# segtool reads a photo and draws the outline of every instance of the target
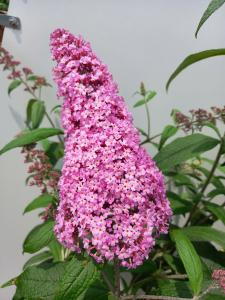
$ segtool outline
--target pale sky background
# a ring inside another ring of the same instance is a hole
[[[90,41],[94,50],[109,67],[119,85],[120,91],[133,113],[136,126],[144,128],[146,123],[143,108],[132,109],[135,99],[132,95],[138,88],[140,81],[144,81],[147,87],[155,90],[159,93],[150,106],[152,117],[152,130],[156,133],[160,132],[164,125],[170,122],[169,114],[174,107],[186,112],[192,108],[208,108],[214,105],[224,106],[225,88],[225,57],[217,57],[197,64],[189,68],[174,81],[168,94],[165,91],[165,85],[169,76],[174,69],[188,54],[211,48],[223,48],[225,44],[225,6],[212,16],[202,29],[197,40],[193,37],[196,26],[209,1],[202,0],[76,0],[11,0],[9,14],[17,16],[21,19],[22,27],[21,33],[6,29],[3,44],[12,54],[26,66],[31,67],[35,73],[45,76],[52,82],[51,74],[52,64],[49,51],[49,35],[56,27],[65,27],[75,34],[80,34]],[[38,195],[38,191],[30,187],[25,187],[26,168],[19,150],[13,150],[0,157],[0,187],[1,191],[0,218],[1,253],[0,258],[0,284],[20,273],[23,264],[29,256],[22,254],[22,243],[30,228],[39,222],[36,211],[24,216],[22,214],[25,205]],[[20,131],[13,114],[24,116],[26,102],[30,97],[20,90],[14,92],[10,99],[7,95],[7,87],[9,82],[6,78],[6,73],[0,72],[0,81],[1,106],[0,113],[0,148]],[[49,108],[58,102],[55,95],[55,84],[53,89],[46,90],[42,97],[49,102]],[[6,300],[12,299],[14,288],[0,289],[0,300]]]

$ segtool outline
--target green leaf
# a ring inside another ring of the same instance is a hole
[[[27,78],[27,80],[34,81],[36,81],[38,78],[38,76],[34,75],[29,75]]]
[[[31,117],[32,107],[35,102],[39,100],[34,99],[30,99],[28,102],[26,109],[26,124],[29,125],[31,121]]]
[[[198,33],[200,29],[202,26],[211,15],[225,3],[225,0],[212,0],[205,11],[198,25],[197,29],[195,33],[195,37],[197,38]]]
[[[48,146],[45,151],[46,155],[49,157],[50,163],[54,166],[60,158],[62,158],[64,154],[64,150],[62,144],[57,142],[50,142]]]
[[[37,142],[38,141],[45,139],[48,137],[58,135],[63,133],[62,130],[55,128],[41,128],[39,129],[35,129],[31,131],[26,131],[28,132],[23,133],[18,137],[13,140],[4,146],[0,151],[0,155],[14,148],[19,147]]]
[[[73,258],[69,263],[67,267],[66,268],[64,275],[60,283],[57,295],[56,294],[55,300],[68,299],[76,299],[87,290],[96,279],[97,277],[98,272],[92,261],[86,262],[85,263],[76,259],[77,258]]]
[[[222,221],[225,226],[225,208],[220,205],[214,203],[208,202],[204,202],[204,204],[207,210],[209,211],[220,220]]]
[[[207,198],[208,196],[211,200],[212,199],[217,196],[220,195],[225,195],[225,188],[219,188],[215,189],[211,191],[207,194]]]
[[[196,133],[185,137],[178,138],[160,150],[158,154],[154,158],[159,168],[165,171],[181,163],[202,153],[210,150],[216,146],[220,141],[214,138],[201,134]]]
[[[183,214],[184,214],[190,211],[192,207],[192,204],[188,201],[183,199],[178,195],[172,192],[168,191],[167,194],[167,196],[170,201],[171,207],[174,215]]]
[[[163,279],[159,279],[158,281],[157,279],[158,293],[156,294],[171,297],[180,297],[180,299],[184,297],[187,299],[187,298],[191,298],[192,294],[188,284],[186,281],[173,280]]]
[[[109,292],[107,288],[100,280],[96,280],[88,289],[85,295],[84,300],[94,300],[92,299],[101,300],[108,300],[108,292]]]
[[[61,105],[57,105],[55,106],[51,109],[50,113],[55,112],[59,112],[57,111],[61,109]]]
[[[23,269],[24,270],[28,267],[38,264],[47,260],[51,258],[52,258],[52,254],[48,251],[44,251],[44,252],[39,253],[33,256],[24,264]]]
[[[31,116],[32,128],[34,129],[38,128],[42,121],[44,117],[45,113],[45,106],[43,101],[41,101],[37,100],[33,102],[31,108]]]
[[[10,84],[8,88],[8,94],[9,96],[11,92],[19,86],[20,86],[21,82],[21,80],[15,79],[17,80],[13,80]]]
[[[170,125],[167,125],[164,129],[162,133],[159,145],[159,150],[160,150],[167,140],[171,137],[175,135],[178,130],[178,128],[174,126]]]
[[[30,231],[30,232],[27,236],[23,244],[23,251],[29,253],[34,253],[38,251],[49,244],[54,237],[53,229],[54,223],[54,222],[50,220],[48,221],[47,221],[42,224],[38,225]]]
[[[169,87],[171,83],[177,75],[181,72],[186,68],[191,65],[197,62],[208,58],[217,56],[221,55],[225,55],[225,49],[223,48],[219,49],[215,49],[207,50],[192,54],[185,58],[184,60],[177,68],[172,74],[167,82],[166,87],[167,92],[169,88]]]
[[[2,288],[8,287],[13,285],[17,285],[16,284],[17,277],[15,278],[13,278],[9,280],[0,286]]]
[[[144,98],[140,100],[133,106],[134,108],[145,104],[146,103],[147,103],[152,99],[154,98],[157,93],[154,91],[149,91],[145,97],[146,98]]]
[[[172,239],[174,240],[176,244],[176,248],[181,259],[183,263],[189,279],[191,287],[194,293],[194,295],[198,295],[200,292],[202,287],[203,277],[203,273],[201,261],[194,247],[190,241],[184,233],[180,230],[172,230],[171,235]]]
[[[62,245],[57,241],[55,237],[54,237],[52,241],[48,244],[48,247],[50,250],[54,259],[54,262],[63,261],[64,257],[62,257],[63,249],[64,249]]]
[[[35,209],[47,207],[50,204],[55,202],[55,198],[49,194],[43,194],[33,200],[32,202],[27,205],[24,211],[24,214],[31,211]]]
[[[193,241],[208,241],[213,242],[217,244],[223,248],[221,249],[225,249],[225,232],[220,231],[211,227],[203,226],[189,226],[191,227],[186,227],[182,229],[182,232],[186,235]]]
[[[17,287],[19,292],[22,297],[21,299],[27,299],[40,300],[38,299],[47,300],[55,300],[55,295],[61,280],[65,271],[66,263],[51,264],[49,263],[44,263],[38,266],[33,266],[26,268],[24,272],[18,277],[17,283]]]

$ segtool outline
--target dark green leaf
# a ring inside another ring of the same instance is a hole
[[[27,236],[23,244],[23,251],[26,252],[30,253],[34,253],[38,251],[49,244],[54,237],[53,229],[54,223],[53,221],[47,221],[42,224],[38,225],[34,228],[30,232]]]
[[[164,129],[162,133],[159,145],[159,150],[160,150],[167,140],[171,137],[175,135],[178,130],[178,128],[174,126],[170,125],[167,125]]]
[[[209,211],[220,220],[224,223],[225,226],[225,208],[220,205],[214,203],[208,202],[204,202],[204,204],[207,210]]]
[[[195,37],[197,38],[197,35],[199,31],[202,26],[211,15],[225,3],[225,0],[212,0],[205,11],[198,25],[197,29],[195,33]]]
[[[21,82],[21,80],[16,79],[14,80],[10,83],[10,84],[8,88],[8,94],[9,96],[11,92],[19,86],[20,86]]]
[[[64,275],[60,283],[57,295],[56,294],[55,300],[68,299],[76,299],[88,289],[93,283],[96,280],[98,272],[92,261],[86,262],[85,263],[76,259],[77,258],[73,258],[69,263],[67,267],[66,268]]]
[[[146,98],[144,98],[140,100],[133,106],[134,108],[145,104],[146,103],[148,103],[157,93],[154,91],[149,91],[145,97]]]
[[[38,100],[34,102],[33,103],[31,109],[31,116],[32,128],[34,129],[38,128],[42,121],[45,114],[45,109],[44,102]]]
[[[169,86],[176,76],[186,68],[191,65],[199,61],[212,57],[223,55],[225,55],[225,49],[223,48],[219,49],[215,49],[207,50],[192,54],[185,58],[184,60],[177,68],[172,74],[169,79],[166,85],[166,90],[168,90]]]
[[[63,133],[62,130],[55,128],[41,128],[39,129],[34,129],[34,130],[23,133],[18,137],[13,140],[3,147],[0,151],[0,155],[14,148],[19,147],[37,142],[38,141],[45,139],[48,137],[58,135]]]
[[[192,296],[192,294],[188,284],[186,281],[171,280],[165,279],[159,279],[161,280],[157,280],[158,290],[158,295],[161,295],[171,297],[180,297],[191,298]]]
[[[203,277],[203,273],[201,261],[194,247],[190,241],[186,236],[181,230],[172,230],[171,235],[172,239],[174,240],[176,244],[176,248],[181,259],[183,263],[189,279],[191,287],[194,293],[194,295],[198,295],[200,293],[202,286]]]
[[[164,171],[168,170],[172,167],[198,155],[201,153],[208,151],[215,147],[219,142],[219,140],[213,138],[202,134],[191,134],[193,135],[178,138],[163,148],[159,152],[154,158],[159,168]]]
[[[94,300],[92,299],[101,300],[108,300],[108,294],[109,292],[107,288],[100,280],[96,280],[88,289],[85,295],[84,300]]]
[[[43,194],[33,200],[32,202],[27,205],[24,211],[24,214],[31,211],[35,209],[47,207],[50,204],[55,202],[55,198],[49,194]]]
[[[35,265],[45,261],[51,258],[52,258],[52,254],[48,251],[44,251],[44,252],[39,253],[33,256],[24,264],[23,269],[24,270],[28,267],[29,267],[33,265]]]
[[[178,195],[172,192],[168,191],[167,194],[167,196],[170,201],[171,206],[174,215],[181,214],[185,214],[185,213],[190,211],[192,207],[192,204],[188,201],[183,199]]]
[[[220,231],[211,227],[201,226],[192,226],[190,227],[186,227],[182,229],[182,232],[186,235],[193,241],[210,241],[215,243],[222,247],[222,249],[225,249],[225,232]]]
[[[216,189],[215,189],[209,192],[207,196],[208,197],[211,199],[212,199],[217,196],[220,195],[225,195],[225,188],[218,188]]]
[[[46,155],[49,157],[50,163],[54,166],[60,158],[62,158],[64,154],[64,150],[62,144],[57,142],[50,142],[48,147],[45,151]]]

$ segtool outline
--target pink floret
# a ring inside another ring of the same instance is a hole
[[[60,200],[56,218],[55,232],[58,239],[65,247],[77,252],[84,249],[99,263],[112,260],[118,258],[121,265],[130,268],[134,268],[142,264],[155,244],[155,238],[161,233],[167,233],[171,212],[170,206],[165,194],[165,188],[162,174],[144,148],[139,146],[140,140],[138,132],[133,124],[132,117],[128,111],[123,98],[119,96],[117,86],[108,70],[107,66],[100,61],[93,52],[89,43],[63,29],[57,29],[51,35],[51,50],[53,58],[57,63],[54,69],[54,79],[58,86],[58,95],[64,99],[61,118],[65,134],[65,154],[61,177],[59,182]]]

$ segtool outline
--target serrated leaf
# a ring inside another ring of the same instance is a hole
[[[92,261],[86,262],[85,264],[81,261],[80,261],[75,258],[73,258],[69,263],[66,268],[64,275],[61,281],[59,286],[57,296],[56,294],[55,300],[68,299],[76,299],[86,291],[92,284],[96,279],[97,277],[98,272]]]
[[[223,48],[219,49],[215,49],[207,50],[192,54],[186,57],[183,61],[176,69],[172,74],[167,82],[166,87],[167,92],[171,83],[179,73],[181,73],[184,69],[197,62],[208,58],[223,55],[225,55],[225,49]]]
[[[178,128],[174,126],[170,125],[167,125],[164,129],[162,133],[159,145],[159,150],[160,150],[167,140],[171,137],[175,135],[178,130]]]
[[[190,238],[190,240],[195,241],[208,241],[216,243],[224,249],[225,249],[225,232],[220,231],[214,228],[205,226],[189,226],[191,227],[186,227],[182,229],[182,232]]]
[[[44,263],[38,266],[33,266],[26,268],[24,272],[18,277],[17,286],[19,294],[24,298],[20,299],[32,299],[53,300],[55,299],[55,295],[59,285],[62,278],[67,264],[63,263],[52,264]]]
[[[209,211],[220,220],[222,221],[225,226],[225,208],[220,205],[219,205],[215,203],[208,202],[204,202],[204,204],[207,210]]]
[[[33,228],[27,236],[23,244],[23,251],[29,253],[34,253],[38,251],[49,244],[53,239],[54,237],[53,229],[54,223],[53,221],[49,220]]]
[[[212,137],[201,134],[196,133],[185,137],[178,138],[160,150],[158,154],[154,158],[158,166],[161,170],[166,171],[175,166],[181,163],[202,153],[210,150],[219,144],[220,141]]]
[[[32,128],[34,129],[38,128],[42,121],[44,117],[45,113],[45,106],[43,102],[38,100],[34,102],[33,103],[31,107],[31,118]]]
[[[194,247],[190,241],[184,233],[180,230],[172,230],[170,234],[171,234],[171,238],[175,241],[177,251],[183,263],[189,279],[191,287],[194,293],[194,295],[198,295],[200,292],[202,287],[203,277],[203,273],[201,261]]]
[[[225,3],[225,0],[212,0],[205,11],[198,25],[197,29],[195,33],[195,37],[197,38],[198,33],[203,24],[204,24],[211,15]]]
[[[10,84],[8,88],[8,94],[9,96],[11,92],[15,89],[21,85],[21,80],[16,79],[14,80],[10,83]]]
[[[31,211],[35,209],[47,207],[50,204],[55,202],[55,198],[49,194],[43,194],[33,200],[32,202],[27,205],[24,211],[24,214]]]
[[[17,147],[19,147],[37,142],[44,139],[49,138],[47,137],[58,135],[63,133],[62,130],[55,128],[42,128],[38,129],[35,129],[31,131],[26,131],[28,132],[23,133],[18,137],[13,140],[4,146],[0,151],[0,155],[8,151]]]
[[[144,105],[146,103],[147,103],[152,99],[154,98],[157,93],[154,91],[149,91],[145,97],[145,98],[142,99],[137,102],[136,103],[133,107],[135,108],[139,106]]]
[[[38,264],[47,260],[51,258],[52,258],[52,254],[48,251],[44,251],[44,252],[39,253],[33,256],[24,264],[23,269],[24,270],[28,267]]]
[[[101,300],[108,300],[108,294],[109,290],[108,289],[100,280],[96,280],[88,289],[86,293],[85,292],[84,300],[94,300],[92,299]]]

